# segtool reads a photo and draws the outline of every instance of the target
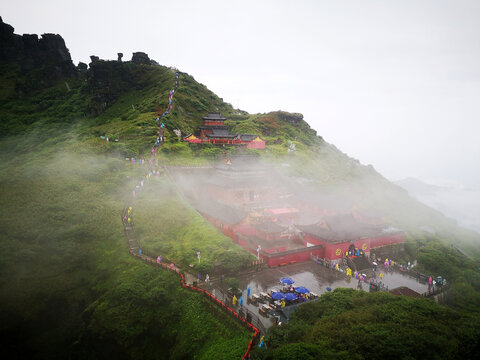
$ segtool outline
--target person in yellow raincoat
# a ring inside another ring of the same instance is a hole
[[[234,295],[232,299],[232,304],[235,306],[237,302],[237,297]]]
[[[353,275],[352,274],[352,271],[348,266],[346,270],[346,275],[349,276]]]
[[[383,273],[380,273],[379,277],[381,278],[379,279],[383,279],[384,276]]]

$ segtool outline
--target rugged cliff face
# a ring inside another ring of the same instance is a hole
[[[16,81],[15,86],[16,94],[20,96],[56,81],[66,78],[72,77],[76,75],[76,71],[69,52],[62,37],[56,34],[43,34],[40,38],[35,34],[28,34],[20,35],[14,34],[14,29],[11,25],[4,23],[0,16],[0,64],[7,67],[10,65],[6,72],[14,73],[18,79],[24,75],[28,75],[29,81]]]

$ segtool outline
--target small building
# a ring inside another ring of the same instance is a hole
[[[247,148],[260,149],[265,149],[265,141],[255,134],[230,134],[230,128],[223,122],[228,119],[224,117],[219,113],[209,113],[203,117],[203,125],[199,126],[197,135],[191,134],[188,135],[181,140],[192,143],[205,143],[223,145],[231,145],[246,146]]]

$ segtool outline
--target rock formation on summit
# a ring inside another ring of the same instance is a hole
[[[151,63],[151,61],[146,53],[142,52],[134,52],[131,60],[133,63],[140,64],[150,65]]]
[[[76,76],[76,71],[69,52],[62,37],[56,34],[43,34],[40,39],[37,34],[26,34],[22,35],[14,34],[14,29],[11,25],[4,23],[0,16],[0,63],[4,63],[9,64],[14,63],[20,65],[20,72],[23,74],[28,74],[31,80],[28,84],[18,84],[18,94],[30,91],[41,85],[69,77]]]
[[[28,34],[20,35],[14,34],[14,29],[11,25],[5,24],[0,16],[0,61],[5,62],[17,61],[21,63],[23,70],[27,71],[45,65],[51,66],[54,71],[52,75],[61,76],[67,76],[75,73],[75,69],[69,51],[66,47],[64,40],[60,35],[54,34],[43,34],[39,40],[37,34]]]

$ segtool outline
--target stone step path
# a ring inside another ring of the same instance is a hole
[[[165,139],[165,124],[161,121],[169,115],[173,108],[173,99],[174,95],[178,88],[179,80],[179,72],[173,68],[169,68],[175,75],[175,85],[173,89],[169,93],[168,105],[167,109],[160,115],[159,113],[156,119],[158,126],[158,135],[154,145],[151,150],[151,156],[155,155],[159,147],[164,143]]]

